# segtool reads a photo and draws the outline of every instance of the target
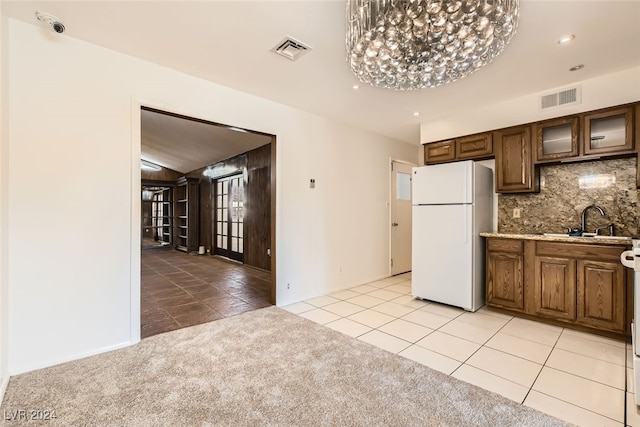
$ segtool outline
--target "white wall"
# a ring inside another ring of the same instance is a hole
[[[539,94],[532,94],[516,98],[500,103],[486,105],[483,109],[463,110],[457,111],[455,115],[437,118],[437,120],[422,122],[420,140],[422,144],[476,133],[578,113],[633,102],[640,100],[640,67],[634,68],[595,78],[576,82],[582,87],[582,103],[575,105],[570,105],[541,112],[538,107],[539,103]],[[557,88],[550,88],[545,93],[553,91]]]
[[[4,195],[0,199],[0,401],[1,401],[7,386],[9,378],[8,369],[8,297],[8,259],[7,255],[8,223],[8,201],[6,197],[8,186],[8,172],[9,168],[8,153],[8,99],[7,92],[9,87],[8,82],[8,75],[5,71],[5,67],[8,62],[6,45],[8,37],[8,30],[7,21],[4,16],[0,16],[0,92],[3,96],[0,96],[0,195]]]
[[[8,20],[9,42],[8,63],[3,61],[3,76],[8,69],[10,85],[8,149],[10,166],[8,176],[8,193],[3,191],[3,207],[8,196],[8,257],[9,321],[9,372],[15,374],[134,343],[138,339],[139,287],[139,104],[277,135],[277,301],[280,306],[387,275],[388,271],[388,166],[390,157],[417,162],[418,147],[375,135],[92,45],[14,20]],[[309,178],[316,179],[316,189],[309,189]]]

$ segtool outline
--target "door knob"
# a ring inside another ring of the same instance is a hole
[[[400,224],[394,222],[393,224],[392,222],[392,226],[396,227],[397,226]]]

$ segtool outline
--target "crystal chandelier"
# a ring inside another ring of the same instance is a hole
[[[493,61],[510,41],[516,30],[518,22],[519,0],[347,0],[347,27],[346,40],[347,60],[352,70],[361,82],[384,88],[400,90],[413,90],[437,86],[461,79]]]

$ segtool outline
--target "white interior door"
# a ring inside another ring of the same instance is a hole
[[[391,229],[390,233],[391,249],[391,275],[407,272],[411,270],[412,226],[411,180],[412,178],[412,165],[392,161],[391,186]]]

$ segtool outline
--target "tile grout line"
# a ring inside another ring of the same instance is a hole
[[[536,376],[531,386],[527,392],[522,402],[523,405],[529,395],[533,389],[533,387],[537,381],[542,371],[546,366],[547,368],[547,363],[557,344],[561,337],[564,330],[564,328],[562,328],[551,349],[551,350],[545,359],[541,369]]]
[[[621,423],[621,421],[615,419],[601,413],[596,412],[592,410],[565,400],[548,394],[537,390],[533,390],[538,393],[542,394],[552,399],[558,400],[564,403],[580,409],[584,410],[601,417],[606,418],[613,421],[617,423]],[[626,421],[623,424],[623,426],[626,426]],[[626,419],[626,415],[622,418],[626,420]]]
[[[352,321],[370,329],[370,330],[355,336],[355,340],[373,331],[380,332],[386,336],[398,339],[408,345],[394,354],[398,354],[413,346],[424,348],[417,343],[421,340],[433,334],[433,332],[438,331],[448,336],[479,345],[479,347],[472,353],[455,369],[448,375],[452,376],[463,365],[471,366],[474,368],[513,384],[525,387],[527,391],[523,399],[520,403],[522,406],[529,396],[535,384],[538,380],[544,368],[555,369],[547,365],[553,351],[557,348],[564,351],[586,357],[595,361],[601,361],[614,365],[623,366],[616,363],[582,354],[571,350],[560,349],[557,345],[565,330],[563,327],[551,346],[547,344],[536,341],[523,338],[533,343],[552,348],[546,356],[543,363],[538,362],[488,346],[487,343],[503,330],[508,325],[516,318],[512,316],[507,322],[498,329],[487,339],[481,344],[469,340],[461,337],[444,332],[441,329],[460,317],[464,312],[458,314],[454,317],[449,319],[444,323],[427,334],[414,342],[408,341],[405,339],[379,329],[397,320],[403,320],[424,328],[433,329],[423,324],[414,322],[403,318],[417,311],[425,311],[424,308],[432,303],[426,301],[425,306],[417,308],[400,303],[396,303],[412,309],[412,310],[400,316],[396,315],[392,315],[377,310],[374,308],[387,303],[412,294],[404,294],[391,300],[387,300],[370,307],[364,307],[360,310],[348,316],[368,310],[393,317],[394,319],[377,326],[373,327],[352,319],[347,316],[340,315],[335,321],[346,319]],[[483,347],[491,349],[528,362],[534,363],[541,366],[530,387],[524,386],[507,378],[492,373],[468,364],[468,361]],[[574,407],[582,409],[590,413],[607,418],[613,421],[618,422],[615,418],[610,417],[561,399],[536,390],[536,392],[565,403]],[[627,413],[626,408],[628,388],[626,372],[628,365],[626,354],[626,345],[625,348],[625,358],[624,367],[625,371],[624,400],[624,420],[625,426],[627,421]],[[618,390],[619,388],[588,378],[561,370],[558,371],[607,387]],[[402,282],[398,282],[384,287],[376,287],[376,289],[356,296],[352,296],[351,299],[366,295],[381,290],[386,290],[390,286],[394,286]],[[453,361],[460,362],[452,358],[435,350],[431,350],[444,357],[448,357]],[[503,333],[511,337],[522,338],[511,333],[505,332]],[[609,344],[598,340],[589,340],[599,344]],[[336,298],[340,301],[349,302],[348,299]],[[429,313],[446,317],[436,312],[432,312],[428,311]],[[583,339],[587,339],[577,335],[576,338]],[[316,307],[310,304],[314,309],[323,307]],[[490,316],[490,314],[484,313],[480,313],[484,315]],[[357,305],[356,303],[350,303]],[[475,326],[482,327],[480,325]],[[473,324],[473,322],[468,323]]]
[[[450,375],[452,375],[462,366],[466,364],[468,360],[485,346],[489,340],[490,340],[508,324],[513,320],[513,317],[501,327],[482,344],[481,344],[479,348],[474,351],[468,358],[463,361],[461,365],[456,368]],[[479,368],[474,367],[476,366],[469,365],[477,369],[481,369]],[[505,378],[504,377],[503,379],[504,379],[511,381]],[[494,376],[495,374],[490,373]],[[501,378],[503,378],[499,376],[495,375]],[[441,332],[444,333],[446,332]]]

